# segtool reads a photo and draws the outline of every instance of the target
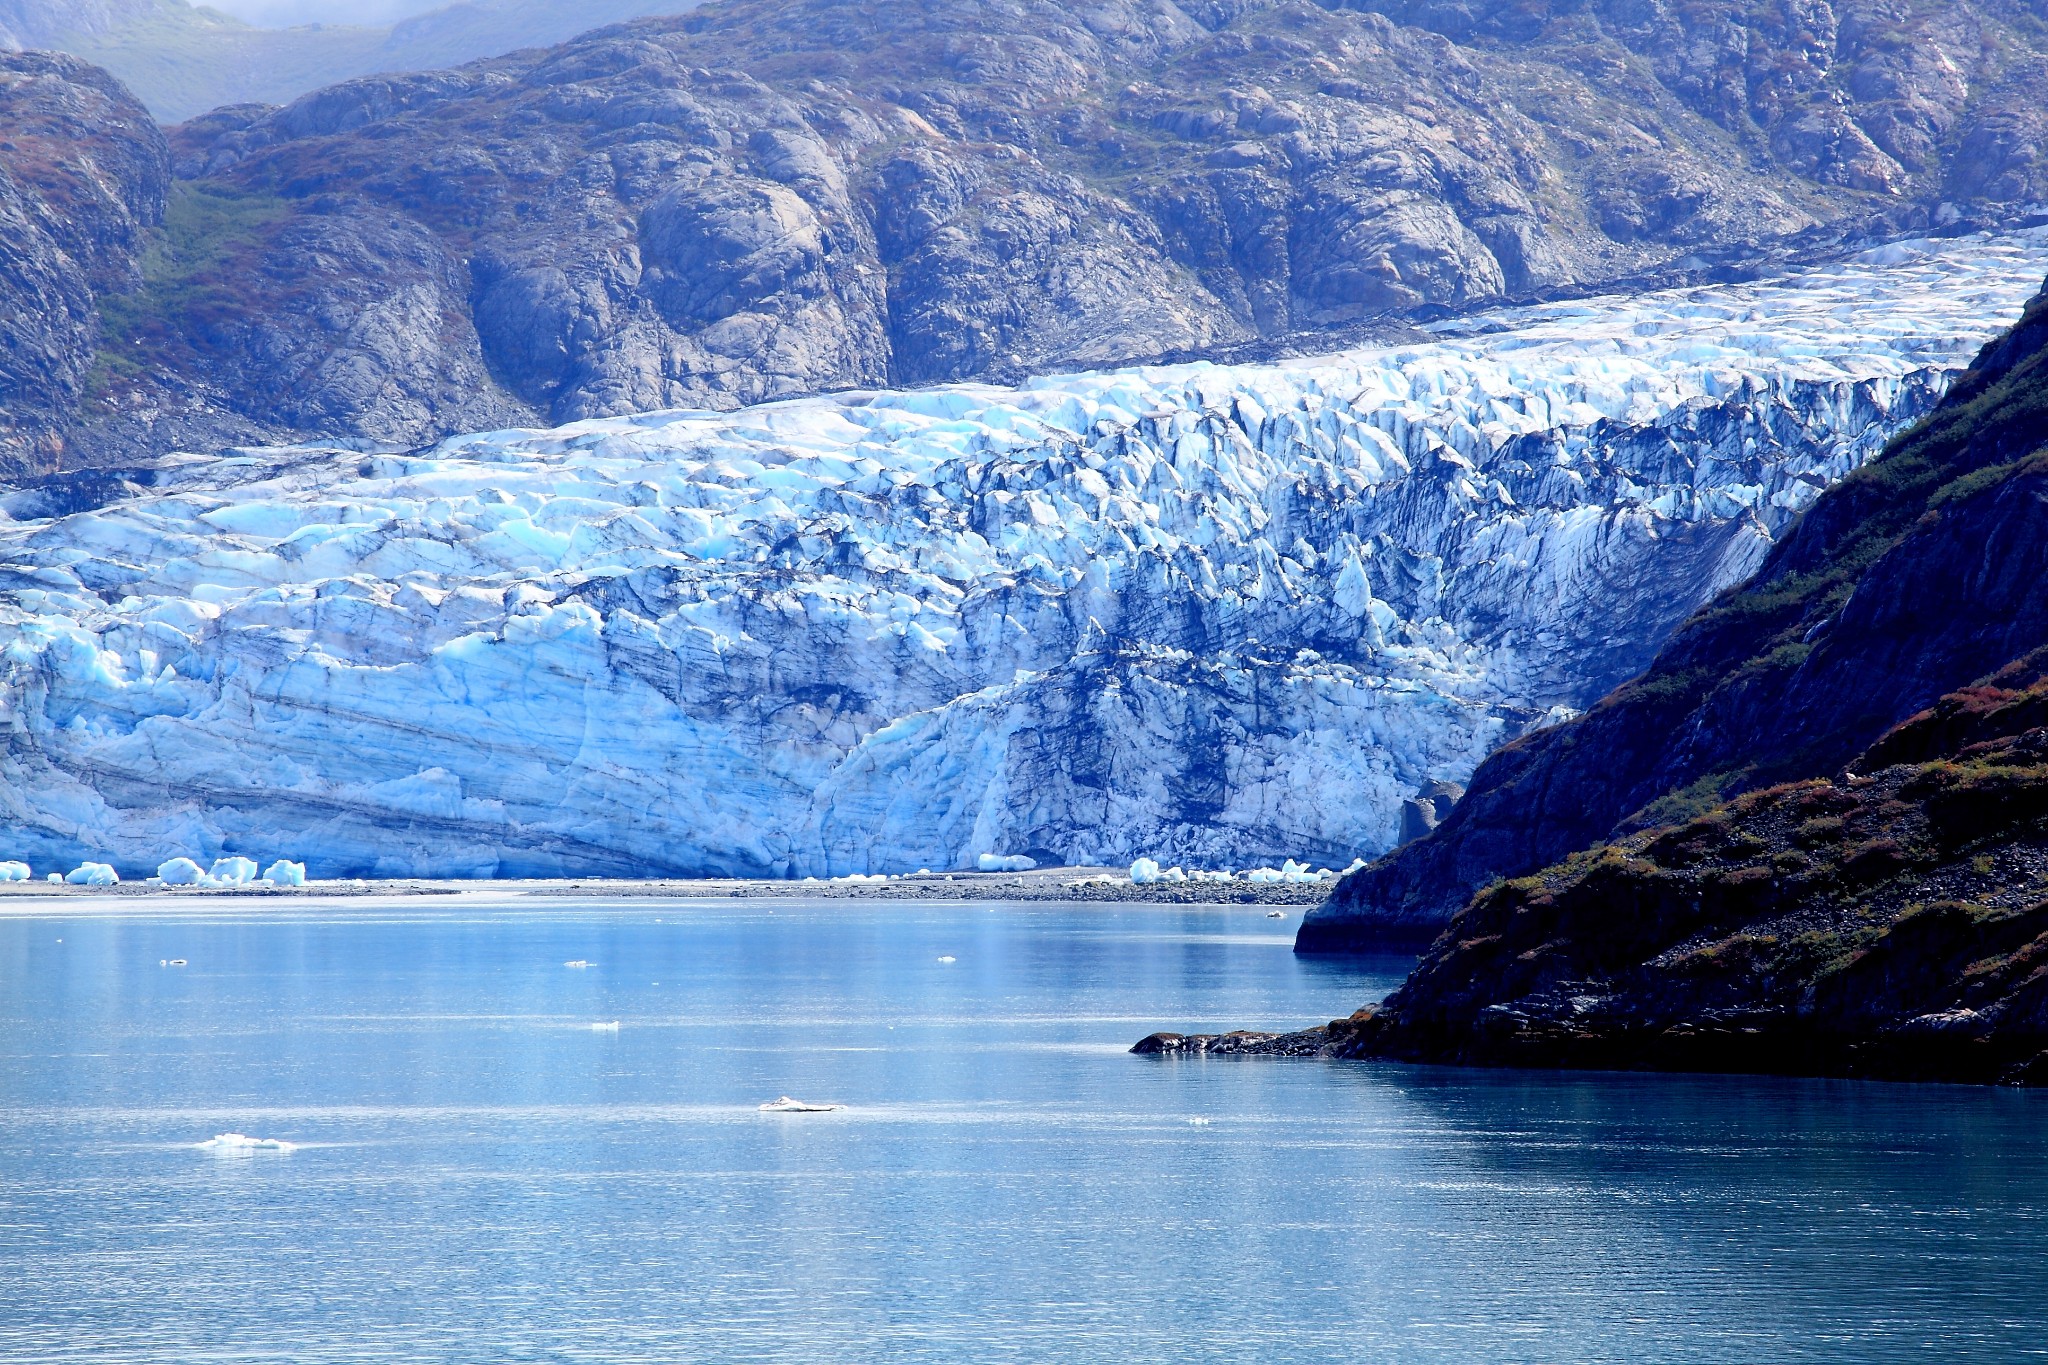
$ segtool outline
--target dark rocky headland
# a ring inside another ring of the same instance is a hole
[[[1490,1064],[1727,1070],[2048,1083],[2048,294],[2005,337],[1987,347],[1936,414],[1821,499],[1748,584],[1720,599],[1681,630],[1650,669],[1574,721],[1533,734],[1487,760],[1446,822],[1346,880],[1303,922],[1298,951],[1331,951],[1437,934],[1412,977],[1386,1001],[1304,1034],[1147,1038],[1141,1052],[1273,1052]]]

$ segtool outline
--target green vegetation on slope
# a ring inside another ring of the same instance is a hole
[[[143,285],[132,292],[98,298],[103,341],[87,390],[93,399],[104,399],[128,379],[140,377],[170,357],[205,348],[205,332],[240,311],[242,296],[236,276],[270,232],[293,212],[282,198],[178,182],[168,195],[164,223],[141,258]]]

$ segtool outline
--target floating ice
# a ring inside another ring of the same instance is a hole
[[[941,964],[952,964],[957,961],[956,957],[949,955],[942,955],[936,959]]]
[[[120,879],[113,867],[104,863],[86,861],[62,879],[71,885],[104,886],[117,884]]]
[[[25,882],[31,879],[31,870],[27,864],[19,861],[0,861],[0,882]]]
[[[797,1100],[788,1096],[783,1096],[773,1101],[761,1104],[759,1108],[762,1112],[785,1113],[800,1113],[829,1112],[841,1110],[845,1106],[835,1103],[811,1103]]]
[[[1046,849],[1065,864],[1126,866],[1141,853],[1185,868],[1345,862],[1392,846],[1403,802],[1430,780],[1457,780],[1502,742],[1584,704],[1642,666],[1674,623],[1753,568],[1797,512],[1931,406],[1978,345],[2011,320],[2048,267],[2042,233],[1911,244],[1789,279],[1544,305],[1446,325],[1434,341],[1275,364],[1174,366],[776,402],[732,413],[670,412],[454,438],[424,452],[376,455],[307,448],[172,459],[134,496],[50,520],[0,521],[0,704],[15,737],[0,753],[0,827],[29,861],[152,866],[173,847],[291,848],[340,876],[650,874],[799,876],[973,865],[987,849]]]
[[[588,960],[578,959],[566,961],[563,965],[568,968],[575,969],[587,969],[591,964]]]
[[[592,1031],[601,1032],[617,1032],[621,1029],[619,1021],[609,1021],[593,1023],[589,1026]]]
[[[239,1133],[225,1133],[195,1145],[198,1149],[232,1155],[272,1152],[287,1153],[297,1150],[297,1144],[276,1139],[250,1137]]]
[[[1028,856],[1018,855],[1000,855],[992,853],[980,853],[976,860],[977,870],[984,872],[1020,872],[1034,870],[1037,866],[1036,861]]]
[[[305,867],[303,863],[278,859],[263,873],[263,880],[274,886],[304,886],[307,880]]]

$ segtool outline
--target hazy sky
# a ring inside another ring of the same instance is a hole
[[[447,4],[450,0],[197,0],[207,7],[216,9],[255,24],[280,26],[316,22],[382,25]]]

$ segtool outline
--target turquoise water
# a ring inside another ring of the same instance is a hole
[[[1137,1362],[2007,1360],[2048,1354],[2048,1095],[1983,1089],[1747,1079],[1484,1072],[1296,1061],[1147,1059],[1123,1050],[1156,1027],[1314,1023],[1386,991],[1406,964],[1300,962],[1287,949],[1294,923],[1248,908],[856,904],[509,903],[470,900],[103,914],[75,902],[0,916],[0,1361]],[[300,1144],[292,1152],[218,1156],[193,1145],[228,1130]],[[839,1113],[767,1116],[757,1104],[783,1094],[847,1104]]]

